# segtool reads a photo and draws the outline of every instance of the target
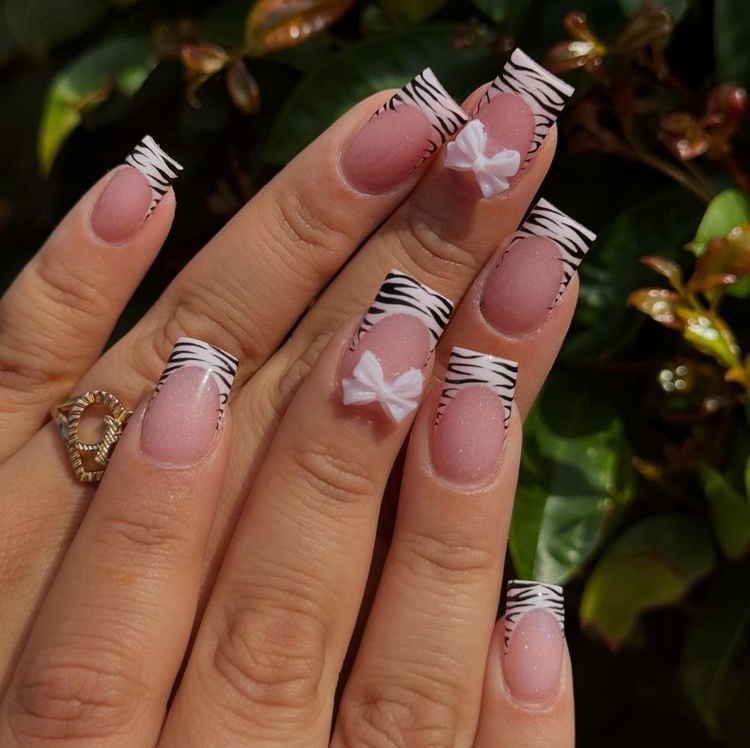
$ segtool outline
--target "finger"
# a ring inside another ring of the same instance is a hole
[[[435,390],[417,417],[407,453],[393,538],[351,674],[341,701],[332,747],[386,743],[394,745],[448,745],[464,748],[471,746],[477,723],[483,673],[496,612],[520,453],[522,427],[511,402],[516,373],[515,363],[467,350],[455,349],[451,362],[461,361],[462,376],[450,376]]]
[[[61,743],[102,748],[156,745],[172,686],[185,652],[192,627],[208,529],[217,502],[228,451],[227,429],[223,425],[225,402],[238,361],[231,356],[201,341],[183,339],[178,343],[152,398],[125,430],[90,509],[43,604],[10,687],[0,707],[0,743],[4,746]]]
[[[380,503],[388,474],[411,422],[431,360],[431,351],[447,321],[451,303],[412,279],[397,273],[389,276],[357,329],[350,326],[332,342],[305,381],[286,414],[250,494],[209,603],[185,675],[166,724],[162,746],[234,745],[242,735],[246,746],[327,746],[336,684],[353,629],[367,576]]]
[[[573,689],[569,656],[565,642],[561,587],[514,580],[509,585],[506,614],[497,624],[488,655],[483,691],[481,711],[474,748],[571,748],[575,745]]]
[[[71,210],[0,301],[0,462],[28,439],[48,416],[51,405],[69,394],[71,389],[101,352],[121,312],[160,248],[170,227],[174,211],[174,195],[169,186],[181,168],[146,135],[123,165],[101,179]]]
[[[427,68],[399,91],[373,95],[343,116],[258,193],[180,274],[139,327],[116,348],[105,367],[96,374],[99,383],[126,367],[133,372],[127,386],[134,392],[160,367],[173,339],[182,335],[215,338],[222,347],[240,352],[243,363],[236,382],[240,387],[276,349],[316,295],[357,248],[397,206],[421,178],[436,151],[466,123],[467,115],[449,96],[432,72]]]
[[[521,373],[515,395],[521,415],[525,416],[535,399],[557,355],[574,312],[578,288],[577,268],[595,238],[594,234],[542,198],[536,203],[520,228],[505,241],[478,277],[458,309],[442,341],[444,351],[458,344],[481,350],[492,350],[495,354],[518,361]]]

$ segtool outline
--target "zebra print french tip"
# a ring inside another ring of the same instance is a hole
[[[479,386],[487,387],[500,398],[504,409],[504,426],[508,428],[518,374],[518,362],[460,347],[453,347],[447,366],[440,398],[436,412],[435,424],[438,424],[447,406],[460,392],[468,387]]]
[[[479,111],[498,95],[504,93],[517,95],[524,99],[532,111],[535,123],[532,143],[525,157],[523,166],[527,165],[533,158],[566,104],[574,92],[574,88],[545,69],[520,49],[516,48],[500,74],[487,88],[477,105],[471,117],[476,117]]]
[[[154,398],[168,379],[176,372],[186,367],[192,367],[206,370],[211,374],[217,386],[219,397],[219,403],[217,419],[217,429],[222,422],[232,385],[237,372],[239,362],[236,357],[216,346],[201,340],[187,337],[180,337],[176,341],[170,356],[167,361],[163,372],[154,390]]]
[[[151,189],[152,195],[151,203],[147,213],[147,217],[153,212],[183,168],[179,163],[168,155],[154,140],[151,136],[145,135],[125,160],[125,163],[139,171],[146,179]]]
[[[585,227],[544,199],[540,199],[534,206],[521,226],[514,235],[507,249],[511,249],[516,243],[530,237],[546,238],[554,242],[560,251],[563,268],[563,278],[552,306],[557,304],[580,264],[596,238],[596,234]]]
[[[541,609],[548,611],[554,618],[559,626],[562,637],[565,632],[564,592],[561,586],[534,581],[513,579],[508,581],[507,587],[504,637],[504,648],[507,653],[512,637],[524,616],[533,611]]]

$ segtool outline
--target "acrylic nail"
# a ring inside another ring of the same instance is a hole
[[[183,169],[181,165],[160,148],[151,136],[146,134],[126,159],[126,164],[135,168],[145,177],[151,189],[151,201],[147,215],[151,213],[163,198],[172,183]]]
[[[515,362],[464,348],[456,347],[451,353],[437,410],[432,442],[432,463],[437,473],[453,482],[461,484],[473,484],[481,482],[494,473],[500,461],[511,411],[519,365]]]
[[[564,645],[564,609],[562,588],[556,585],[538,583],[533,581],[510,580],[507,589],[503,661],[503,673],[506,684],[512,696],[520,701],[532,704],[544,704],[559,692]]]
[[[415,410],[424,387],[424,368],[450,318],[453,306],[449,300],[408,275],[393,269],[388,274],[373,302],[362,320],[343,363],[342,398],[345,405],[362,407],[370,415],[384,414],[394,422],[399,423]]]
[[[534,156],[573,91],[571,87],[548,72],[517,48],[501,73],[488,87],[479,102],[470,121],[446,150],[445,167],[461,172],[472,172],[484,198],[492,197],[508,190],[525,166]]]
[[[379,109],[345,147],[340,162],[342,173],[352,186],[363,192],[378,193],[393,187],[433,154],[468,121],[468,116],[444,89],[432,71],[428,68],[418,75]]]
[[[200,340],[183,337],[177,340],[143,418],[140,435],[142,451],[158,463],[175,467],[186,467],[197,463],[208,453],[223,419],[230,390],[237,370],[238,360],[222,349]]]
[[[485,281],[480,302],[480,308],[486,321],[500,332],[513,337],[520,337],[534,331],[545,321],[551,310],[559,301],[595,237],[593,233],[572,219],[543,198],[535,205],[522,225],[494,260],[492,268]]]

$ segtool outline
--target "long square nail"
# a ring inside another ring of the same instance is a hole
[[[449,300],[405,273],[393,269],[388,274],[355,334],[342,366],[342,398],[345,405],[363,407],[366,414],[374,416],[383,414],[398,424],[416,409],[424,387],[424,368],[450,318],[453,306]]]
[[[341,168],[349,183],[359,190],[374,193],[382,192],[395,185],[431,156],[468,121],[468,116],[449,95],[432,71],[428,68],[413,79],[377,110],[371,118],[345,147],[341,157]]]

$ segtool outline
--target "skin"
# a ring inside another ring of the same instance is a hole
[[[116,248],[106,246],[92,231],[90,215],[111,174],[84,195],[0,303],[0,446],[3,522],[0,531],[0,568],[4,605],[0,660],[4,696],[0,710],[0,743],[11,746],[61,742],[75,746],[230,745],[242,734],[245,745],[328,745],[339,674],[355,631],[374,549],[375,581],[382,572],[334,726],[332,746],[359,744],[376,735],[394,745],[491,745],[496,719],[508,745],[572,746],[570,669],[542,724],[546,742],[513,743],[516,728],[527,736],[539,712],[511,703],[496,676],[491,640],[521,438],[520,422],[548,373],[573,313],[577,289],[575,279],[542,326],[520,340],[498,334],[480,314],[481,268],[516,227],[541,183],[554,151],[554,130],[509,192],[488,202],[437,158],[383,194],[365,194],[348,186],[337,165],[341,149],[389,93],[366,100],[342,118],[249,203],[177,278],[145,318],[103,356],[99,354],[119,313],[169,231],[174,208],[172,190],[132,238]],[[465,489],[437,478],[430,465],[428,429],[435,407],[434,391],[416,416],[390,554],[382,553],[390,537],[378,534],[378,516],[390,472],[415,416],[397,425],[347,411],[337,398],[341,362],[356,326],[385,273],[396,266],[460,304],[428,369],[438,374],[454,343],[520,361],[517,407],[497,471],[471,494],[475,511],[455,554],[444,534],[461,518]],[[172,470],[143,461],[135,427],[128,427],[99,490],[75,482],[56,428],[45,420],[51,406],[72,392],[107,389],[129,404],[145,401],[178,335],[207,339],[239,356],[241,364],[230,402],[231,417],[207,457],[191,469]],[[400,646],[408,632],[425,629],[424,612],[435,605],[464,611],[435,633],[441,646]],[[164,726],[164,714],[195,620],[200,622],[188,664]],[[122,620],[148,621],[125,646],[111,648]],[[358,252],[276,351],[292,325],[358,246]],[[108,706],[96,701],[103,680],[115,700]],[[438,495],[439,513],[418,500],[429,493]],[[163,513],[152,509],[164,495],[177,497]],[[448,672],[447,680],[416,678],[423,672]],[[444,668],[462,646],[461,667]],[[82,642],[80,658],[70,658],[72,641]],[[112,585],[114,567],[128,584]],[[457,590],[445,590],[445,576],[456,579]],[[336,456],[306,463],[301,455]],[[144,475],[135,491],[126,478]],[[528,721],[500,718],[521,711]],[[107,532],[113,522],[128,532]]]

